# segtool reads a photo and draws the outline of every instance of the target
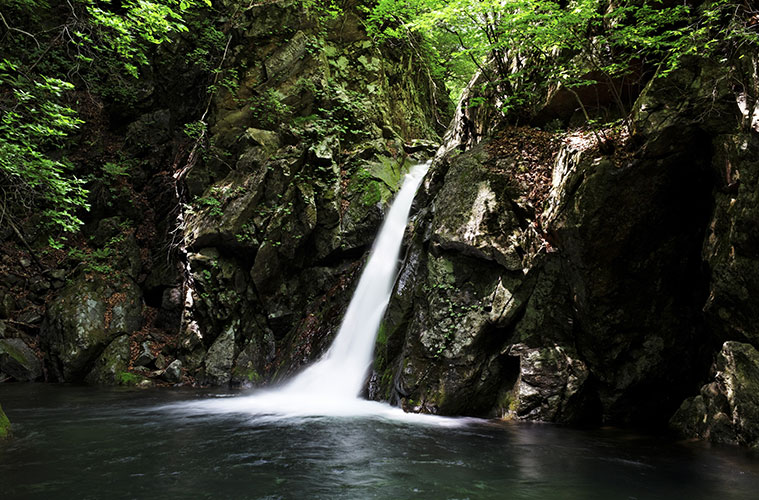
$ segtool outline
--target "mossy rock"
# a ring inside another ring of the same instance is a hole
[[[4,439],[10,436],[11,428],[11,424],[8,418],[2,409],[2,407],[0,404],[0,440]]]
[[[53,369],[57,378],[63,381],[80,381],[91,371],[93,362],[114,339],[122,334],[134,332],[142,327],[142,295],[138,286],[130,280],[119,282],[111,282],[102,277],[89,275],[81,275],[65,288],[49,308],[42,326],[42,345],[49,353],[53,361]]]
[[[97,359],[94,364],[93,368],[84,380],[88,383],[95,385],[136,385],[129,375],[134,375],[127,373],[130,355],[130,340],[128,335],[121,335],[109,344],[109,345]]]
[[[18,381],[33,381],[41,377],[42,373],[41,363],[34,352],[23,340],[15,338],[9,339],[0,339],[0,371],[9,375]]]

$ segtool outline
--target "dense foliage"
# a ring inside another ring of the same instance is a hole
[[[600,82],[610,90],[617,108],[615,118],[624,121],[629,103],[622,97],[624,86],[669,73],[690,56],[719,58],[727,68],[749,50],[756,50],[759,19],[747,0],[711,0],[699,2],[675,2],[659,0],[452,0],[379,0],[363,3],[366,31],[380,41],[391,44],[398,39],[409,40],[421,63],[430,66],[430,79],[445,80],[452,97],[457,98],[474,73],[480,72],[485,82],[481,95],[490,95],[504,114],[528,115],[547,93],[558,88],[574,91]],[[196,15],[212,6],[210,0],[71,0],[67,2],[2,0],[0,14],[0,112],[0,189],[2,200],[0,219],[12,222],[39,211],[47,224],[72,232],[82,223],[79,214],[88,207],[87,183],[96,172],[79,170],[69,158],[83,121],[81,109],[92,94],[129,108],[139,97],[141,79],[156,47],[170,43],[181,33],[193,40],[193,48],[185,56],[209,75],[219,71],[211,54],[223,51],[225,36],[215,28],[207,15]],[[342,14],[347,4],[333,0],[304,0],[300,3],[318,18],[331,19]],[[261,96],[258,107],[267,116],[276,117],[284,106],[275,94]],[[203,134],[205,123],[193,123],[187,133],[193,138]],[[208,82],[207,93],[226,83],[218,77]],[[103,172],[123,171],[123,167],[107,162]],[[333,110],[323,110],[326,121],[332,120]],[[485,102],[474,97],[469,105]]]
[[[88,207],[86,179],[79,175],[65,153],[82,121],[77,113],[81,102],[90,92],[127,102],[133,98],[140,68],[148,64],[151,47],[169,42],[173,34],[188,30],[185,18],[187,10],[211,5],[209,0],[128,0],[124,1],[98,0],[73,0],[63,3],[26,0],[6,0],[0,17],[4,30],[0,39],[4,59],[0,62],[0,188],[3,205],[0,217],[12,224],[17,217],[42,209],[45,222],[72,232],[81,224],[77,211]]]
[[[757,18],[749,2],[730,0],[712,0],[704,2],[665,2],[661,0],[627,0],[616,2],[601,0],[448,0],[379,0],[367,16],[370,33],[381,38],[401,37],[408,32],[422,33],[429,41],[428,48],[439,73],[446,77],[453,93],[458,94],[475,69],[481,71],[491,87],[496,87],[503,97],[501,105],[504,111],[522,108],[547,88],[560,86],[571,89],[594,84],[600,80],[609,85],[623,116],[625,105],[619,92],[626,79],[647,79],[654,73],[664,75],[678,67],[686,56],[715,57],[725,60],[739,56],[747,44],[757,45]]]

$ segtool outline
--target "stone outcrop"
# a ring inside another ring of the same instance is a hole
[[[759,446],[759,352],[753,345],[732,341],[724,343],[712,368],[713,380],[702,387],[699,395],[685,400],[669,422],[683,437],[695,437],[720,443],[739,444],[754,447]]]
[[[693,60],[665,78],[652,80],[640,95],[630,116],[633,137],[619,140],[615,153],[600,152],[592,135],[567,134],[555,155],[552,184],[541,208],[526,204],[519,170],[502,166],[525,162],[518,148],[504,155],[499,141],[508,131],[494,130],[481,142],[449,132],[456,148],[443,151],[419,200],[422,207],[412,225],[415,232],[381,329],[369,395],[402,405],[406,410],[448,414],[469,414],[574,423],[602,422],[662,425],[706,375],[714,347],[729,339],[753,343],[751,292],[755,279],[752,210],[757,135],[743,124],[735,93],[709,63]],[[680,426],[685,432],[705,436],[712,421],[721,426],[717,412],[729,413],[723,396],[706,396],[685,403],[678,419],[693,422],[698,411],[702,426]],[[751,418],[734,416],[725,441],[750,443],[752,434],[740,426]],[[749,394],[749,377],[740,377],[727,384]],[[750,362],[744,361],[740,373],[748,373]],[[709,393],[726,393],[710,384]]]
[[[430,156],[451,114],[444,84],[417,70],[418,56],[407,42],[378,43],[366,34],[357,2],[344,3],[339,17],[322,16],[316,7],[289,0],[252,4],[241,10],[239,2],[221,0],[214,4],[221,18],[196,19],[202,30],[157,48],[135,82],[121,82],[125,94],[100,100],[95,90],[82,112],[82,146],[69,152],[79,172],[88,172],[91,210],[83,216],[82,232],[52,246],[40,219],[25,221],[22,231],[41,262],[18,243],[20,259],[11,253],[11,274],[0,276],[0,380],[87,381],[94,384],[163,384],[258,385],[289,374],[324,351],[338,325],[366,253],[383,218],[384,211],[410,165]],[[0,232],[3,243],[16,237],[5,226]]]

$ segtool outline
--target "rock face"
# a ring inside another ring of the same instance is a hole
[[[421,141],[408,147],[417,155],[409,158],[404,150],[407,139],[437,139],[435,115],[444,112],[430,107],[434,90],[429,81],[407,71],[410,54],[404,47],[380,47],[367,36],[352,5],[338,21],[307,15],[298,2],[279,2],[251,6],[239,21],[235,44],[225,65],[246,68],[235,87],[220,92],[209,131],[216,149],[192,169],[186,180],[194,201],[183,232],[192,287],[186,301],[177,354],[186,370],[204,384],[256,385],[293,372],[322,352],[332,338],[349,299],[354,278],[382,220],[384,210],[409,167],[430,152]],[[404,86],[390,84],[402,78]]]
[[[759,351],[751,345],[733,341],[729,341],[724,343],[713,366],[713,381],[702,387],[699,395],[684,401],[669,423],[685,437],[695,437],[721,443],[738,444],[754,447],[759,446]]]
[[[380,332],[369,396],[394,402],[412,411],[582,423],[597,422],[663,425],[706,375],[715,348],[728,339],[756,343],[751,298],[756,276],[753,214],[754,208],[757,137],[742,120],[735,94],[708,63],[692,61],[665,78],[652,80],[632,108],[631,123],[635,135],[611,154],[600,152],[592,138],[567,133],[555,153],[551,185],[542,201],[527,196],[518,165],[529,163],[527,148],[505,148],[509,127],[494,131],[477,146],[476,134],[448,133],[459,145],[441,156],[423,193],[407,255]],[[702,396],[683,404],[676,419],[683,433],[730,442],[753,443],[752,402],[743,395],[733,402],[733,394],[750,394],[753,356],[729,342],[715,366],[720,376],[702,390]],[[469,130],[480,130],[482,124],[472,123]]]
[[[609,151],[588,130],[549,131],[545,124],[563,127],[578,120],[575,99],[595,99],[594,116],[606,116],[610,88],[588,87],[577,95],[562,88],[541,89],[517,128],[498,112],[501,88],[491,85],[477,95],[483,76],[474,77],[416,200],[399,276],[379,334],[367,394],[414,411],[564,422],[665,425],[669,418],[682,435],[749,445],[757,445],[755,388],[759,339],[759,223],[759,84],[756,54],[747,54],[725,79],[725,69],[695,58],[641,88],[623,88],[632,103],[626,133],[606,129],[617,149]],[[134,168],[129,180],[94,179],[92,209],[80,239],[70,250],[82,261],[35,274],[30,257],[19,258],[15,270],[0,280],[0,371],[3,379],[79,381],[101,384],[176,383],[257,386],[286,377],[323,353],[336,331],[385,210],[410,165],[430,157],[449,111],[436,83],[417,70],[413,47],[378,43],[365,34],[358,2],[347,2],[339,19],[320,17],[291,0],[254,3],[243,9],[230,0],[217,2],[231,14],[224,21],[223,83],[208,100],[195,97],[198,76],[183,58],[158,58],[140,110],[110,109],[108,116],[121,125],[97,147],[123,150]],[[44,248],[47,236],[27,225],[32,243]],[[42,367],[35,354],[38,345],[44,354]],[[514,59],[514,70],[528,62]],[[475,105],[488,98],[495,106]]]

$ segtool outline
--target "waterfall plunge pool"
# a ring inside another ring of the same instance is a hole
[[[0,499],[169,498],[330,499],[668,499],[754,499],[759,488],[759,455],[747,450],[687,443],[612,429],[579,430],[550,425],[474,420],[408,421],[382,416],[322,417],[294,416],[275,418],[251,414],[241,408],[205,413],[196,410],[208,400],[231,401],[241,393],[215,392],[181,388],[137,390],[44,384],[1,384],[0,400],[12,423],[14,438],[0,444]]]

